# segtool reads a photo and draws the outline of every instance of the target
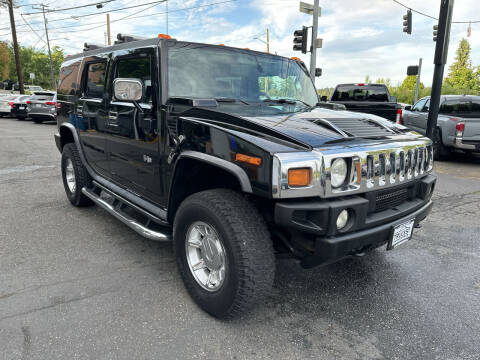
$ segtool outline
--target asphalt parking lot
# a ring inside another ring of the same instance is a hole
[[[0,359],[363,359],[480,359],[480,157],[468,158],[457,154],[452,160],[435,163],[438,176],[434,210],[421,229],[416,229],[412,241],[391,252],[379,249],[363,257],[349,259],[321,268],[303,270],[292,260],[278,260],[275,285],[271,296],[248,316],[229,322],[215,320],[200,310],[189,297],[177,272],[171,245],[145,240],[97,207],[80,209],[72,207],[66,198],[60,176],[60,157],[53,140],[54,124],[39,124],[0,117]]]

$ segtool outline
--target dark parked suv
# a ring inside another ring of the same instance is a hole
[[[180,275],[193,299],[207,312],[217,317],[228,318],[241,314],[269,293],[274,280],[275,256],[289,254],[307,268],[332,262],[347,256],[358,255],[383,245],[389,250],[410,239],[414,227],[428,215],[432,206],[431,195],[435,185],[431,141],[419,134],[375,116],[323,108],[304,64],[298,60],[244,49],[179,41],[165,37],[143,40],[119,35],[119,43],[110,47],[99,48],[87,47],[83,53],[68,57],[61,68],[58,92],[58,131],[55,135],[56,145],[62,154],[61,167],[66,196],[75,207],[96,204],[148,239],[173,242]]]

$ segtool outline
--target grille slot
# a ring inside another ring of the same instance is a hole
[[[328,119],[328,121],[341,129],[345,132],[350,134],[353,136],[365,137],[366,136],[386,136],[394,134],[394,132],[368,119],[353,119],[355,120],[344,118],[338,118],[334,119]]]
[[[377,193],[375,197],[375,212],[380,212],[392,208],[401,204],[407,200],[408,196],[408,188],[403,188],[393,191],[385,191]]]

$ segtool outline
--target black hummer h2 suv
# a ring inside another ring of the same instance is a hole
[[[432,206],[431,195],[435,185],[431,141],[417,133],[373,115],[328,109],[319,104],[316,91],[304,64],[297,60],[250,50],[180,41],[163,37],[145,40],[125,37],[115,45],[101,48],[87,47],[83,53],[68,57],[61,68],[58,95],[56,145],[62,154],[61,167],[64,186],[68,198],[75,207],[96,204],[148,239],[173,241],[180,274],[191,296],[205,311],[219,318],[230,318],[241,314],[269,293],[274,279],[276,255],[290,254],[306,268],[329,263],[347,256],[361,254],[383,245],[389,250],[410,239],[414,227],[428,215]]]

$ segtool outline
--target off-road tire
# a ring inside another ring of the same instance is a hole
[[[440,128],[436,128],[434,135],[433,153],[434,159],[435,160],[441,160],[447,158],[450,154],[450,150],[446,147],[443,144],[442,140],[442,136]]]
[[[81,160],[78,150],[75,143],[68,143],[63,148],[61,162],[62,179],[67,197],[72,204],[73,205],[79,207],[89,206],[94,204],[91,200],[82,193],[81,189],[85,186],[89,186],[92,180]],[[74,192],[71,192],[67,184],[65,167],[66,168],[67,159],[71,160],[74,169],[76,186]]]
[[[188,291],[195,302],[205,311],[215,317],[223,319],[228,319],[237,317],[244,313],[269,294],[273,285],[275,270],[275,261],[273,248],[269,232],[263,218],[250,201],[240,193],[226,189],[214,189],[193,194],[184,200],[177,211],[174,221],[174,248],[180,274]],[[194,278],[187,262],[185,244],[188,228],[196,221],[206,222],[215,228],[225,248],[227,267],[223,284],[217,291],[210,292],[201,287]]]

